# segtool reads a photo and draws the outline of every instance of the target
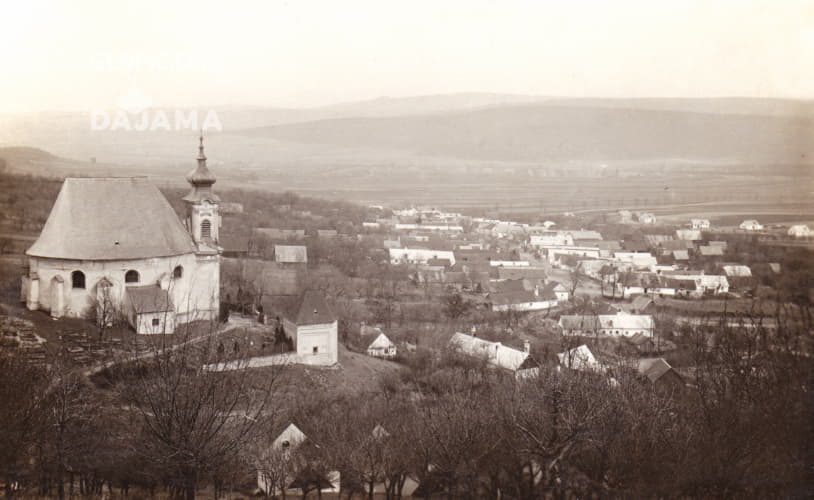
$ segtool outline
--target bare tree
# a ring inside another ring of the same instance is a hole
[[[200,482],[221,472],[221,464],[236,462],[239,454],[247,445],[259,419],[265,414],[275,394],[278,368],[266,368],[261,375],[247,368],[241,360],[231,362],[229,371],[218,371],[218,367],[225,367],[225,354],[217,349],[216,336],[210,333],[194,343],[188,334],[176,332],[184,337],[184,342],[175,347],[160,347],[149,356],[141,356],[131,360],[126,368],[127,372],[119,384],[119,390],[124,402],[132,407],[140,418],[143,443],[138,452],[164,472],[164,480],[186,499],[194,499]]]
[[[0,414],[0,469],[5,481],[5,495],[9,498],[14,495],[15,485],[20,480],[19,473],[29,455],[30,449],[40,431],[45,403],[43,395],[47,386],[48,379],[44,370],[31,365],[21,357],[0,350]]]

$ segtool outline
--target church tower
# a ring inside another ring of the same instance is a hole
[[[192,187],[191,191],[182,199],[187,205],[187,212],[186,225],[197,247],[199,252],[218,251],[220,219],[218,205],[220,199],[212,190],[212,186],[217,180],[205,164],[207,159],[204,153],[203,138],[202,133],[199,139],[199,151],[196,168],[187,175],[186,179]]]

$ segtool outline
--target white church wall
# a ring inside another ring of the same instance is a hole
[[[141,286],[159,283],[162,278],[171,278],[174,269],[180,265],[183,269],[182,278],[169,280],[168,288],[181,323],[197,319],[206,320],[216,318],[219,301],[219,256],[200,260],[193,253],[179,256],[132,260],[104,261],[79,261],[55,259],[30,258],[30,270],[37,273],[39,280],[38,300],[40,309],[48,311],[52,309],[52,297],[51,284],[54,277],[59,276],[63,279],[65,299],[64,315],[71,317],[85,317],[94,305],[98,283],[105,277],[112,285],[109,297],[118,308],[122,307],[126,285]],[[72,289],[72,274],[76,270],[85,274],[85,289]],[[132,269],[139,273],[139,283],[125,283],[125,273]]]

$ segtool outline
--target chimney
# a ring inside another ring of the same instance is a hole
[[[528,340],[524,340],[523,348],[525,353],[530,353],[531,346],[530,345],[530,341]]]

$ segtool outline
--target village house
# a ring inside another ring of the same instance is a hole
[[[558,231],[548,231],[537,234],[532,234],[530,237],[529,244],[536,247],[545,246],[574,246],[574,240],[570,233]]]
[[[751,220],[746,220],[741,223],[739,227],[740,229],[750,231],[757,231],[765,229],[757,220],[749,219]]]
[[[807,225],[802,224],[798,225],[794,225],[790,227],[787,234],[792,237],[799,238],[807,238],[814,237],[814,232]]]
[[[303,446],[319,446],[309,440],[306,434],[292,422],[275,438],[270,447],[258,463],[257,480],[257,487],[265,495],[276,497],[296,497],[302,493],[301,485],[302,481],[311,481],[313,478],[301,478],[302,471],[302,462],[295,457]],[[319,497],[323,494],[339,494],[341,485],[341,476],[339,471],[330,471],[319,481],[320,485]],[[270,464],[270,468],[266,469],[265,464]]]
[[[532,292],[524,289],[518,290],[511,290],[494,293],[490,293],[487,297],[493,311],[533,311],[550,309],[557,306],[561,301],[558,294],[565,297],[566,302],[568,293],[563,286],[553,281],[551,284],[541,288],[537,285]]]
[[[367,347],[367,354],[370,356],[388,359],[396,357],[397,353],[397,347],[384,333],[380,333],[372,343]]]
[[[684,381],[682,376],[663,358],[643,358],[638,361],[637,368],[638,372],[658,388],[672,390],[685,387]]]
[[[254,234],[258,237],[265,238],[269,240],[279,241],[301,239],[305,238],[306,234],[304,229],[291,229],[269,228],[254,228]]]
[[[637,218],[639,223],[643,224],[652,225],[656,224],[656,216],[652,213],[646,212],[642,212],[637,214]]]
[[[39,237],[27,251],[28,269],[22,278],[21,297],[30,310],[46,310],[55,318],[95,316],[99,322],[110,322],[113,310],[123,312],[138,333],[173,333],[176,325],[198,320],[214,320],[218,317],[220,298],[219,197],[211,191],[216,179],[207,166],[201,137],[196,168],[186,177],[192,189],[183,199],[187,214],[182,222],[161,192],[144,177],[118,178],[69,178],[65,180]]]
[[[558,322],[564,335],[597,335],[630,337],[637,334],[652,337],[654,330],[654,323],[652,315],[629,314],[621,311],[611,315],[563,315]]]
[[[605,367],[598,361],[590,350],[587,345],[583,344],[579,346],[557,354],[559,364],[563,367],[579,371],[592,372],[601,372],[605,371]]]
[[[455,265],[456,260],[453,252],[448,250],[438,250],[414,248],[389,248],[390,263],[395,264],[425,264],[432,259],[444,259],[450,262],[450,265]]]
[[[328,305],[322,292],[315,290],[307,290],[298,297],[264,297],[262,305],[266,323],[271,323],[281,316],[283,331],[292,344],[295,356],[292,358],[292,362],[311,365],[328,366],[335,365],[338,361],[338,322],[335,315]]]
[[[711,225],[709,219],[697,219],[693,218],[695,219],[691,219],[691,225],[692,229],[703,230],[710,229]]]
[[[539,365],[530,355],[530,343],[526,340],[522,351],[506,346],[499,342],[493,342],[462,333],[455,333],[449,341],[449,346],[463,354],[486,361],[489,365],[513,372],[519,378],[533,376],[539,370]]]
[[[691,241],[699,241],[703,239],[701,231],[697,229],[677,229],[676,232],[676,238],[680,240]]]
[[[722,267],[726,276],[729,277],[751,277],[752,275],[751,269],[747,265],[729,264]]]
[[[648,252],[616,252],[614,255],[614,259],[618,262],[631,264],[635,269],[642,270],[653,270],[658,264],[657,259]]]
[[[303,266],[307,265],[307,248],[303,245],[274,245],[274,259],[278,264],[290,266]]]
[[[698,247],[698,254],[703,257],[720,257],[724,255],[724,247],[716,245],[703,245]]]

